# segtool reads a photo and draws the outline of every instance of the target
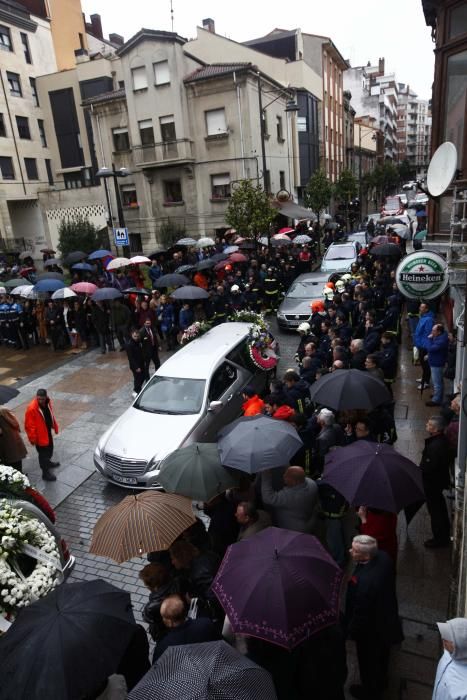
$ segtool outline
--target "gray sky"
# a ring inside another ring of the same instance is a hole
[[[408,83],[418,94],[420,98],[430,99],[433,77],[434,55],[430,28],[425,25],[421,0],[375,0],[371,2],[340,0],[287,0],[268,0],[261,2],[237,0],[222,6],[217,0],[173,0],[174,14],[174,30],[184,37],[191,38],[196,37],[196,26],[201,24],[202,18],[211,17],[215,20],[217,33],[240,42],[266,34],[275,27],[289,29],[300,27],[303,31],[330,36],[342,54],[353,66],[364,65],[369,61],[373,64],[383,55],[386,59],[386,72],[395,72],[398,81]],[[165,30],[171,30],[170,0],[131,0],[125,3],[112,0],[82,0],[82,8],[88,18],[91,13],[100,13],[105,36],[114,31],[128,39],[142,27]]]

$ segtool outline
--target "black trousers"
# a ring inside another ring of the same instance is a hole
[[[427,357],[428,357],[426,350],[422,348],[418,348],[419,354],[419,360],[422,371],[422,381],[425,386],[429,386],[430,380],[431,372]]]
[[[379,700],[382,694],[387,681],[387,675],[390,652],[390,643],[376,638],[370,635],[362,639],[356,640],[356,647],[361,681],[367,700]]]
[[[39,460],[39,464],[42,472],[50,470],[50,462],[53,454],[54,446],[52,438],[47,446],[40,446],[36,445],[36,449],[38,453]]]
[[[139,394],[143,385],[145,378],[145,372],[142,370],[139,372],[132,370],[134,381],[134,391]]]
[[[423,481],[427,508],[430,516],[433,538],[440,541],[448,541],[450,537],[450,523],[446,501],[443,492],[442,486],[438,484],[434,484],[425,479]]]

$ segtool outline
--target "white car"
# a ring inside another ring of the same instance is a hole
[[[161,488],[158,482],[159,464],[169,454],[179,448],[195,442],[215,442],[220,429],[241,415],[242,393],[246,386],[252,386],[259,394],[266,388],[269,372],[255,368],[248,356],[247,339],[251,324],[230,322],[218,325],[182,348],[163,363],[131,405],[100,439],[94,453],[94,463],[98,471],[110,481],[128,488]]]
[[[352,263],[357,261],[359,250],[359,244],[354,241],[349,241],[347,242],[340,242],[332,243],[328,248],[322,260],[320,271],[328,273],[339,272],[346,272],[350,271]]]

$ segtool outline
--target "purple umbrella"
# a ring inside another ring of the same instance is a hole
[[[259,638],[288,649],[292,649],[316,632],[337,622],[339,613],[339,596],[343,572],[314,536],[273,527],[270,527],[228,548],[212,586],[213,591],[224,609],[235,633]]]
[[[391,512],[397,513],[408,505],[424,499],[421,470],[417,465],[396,451],[392,446],[364,440],[360,440],[348,446],[331,451],[327,458],[322,479],[337,490],[352,505],[363,505]]]

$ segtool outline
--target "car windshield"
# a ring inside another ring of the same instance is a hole
[[[355,251],[354,247],[348,246],[331,246],[327,251],[325,256],[326,260],[340,260],[351,259],[355,257]]]
[[[141,393],[134,405],[135,408],[149,412],[163,414],[196,414],[201,411],[205,389],[205,380],[201,379],[178,378],[159,376],[154,376]]]
[[[393,210],[398,210],[400,207],[400,202],[398,198],[388,198],[386,201],[385,205],[385,209],[388,210],[388,209]]]
[[[307,281],[295,282],[290,288],[287,293],[287,298],[303,298],[307,299],[313,296],[321,296],[321,294],[316,292],[317,290],[321,291],[322,287],[325,283],[325,280],[319,283],[310,281],[308,283]]]

